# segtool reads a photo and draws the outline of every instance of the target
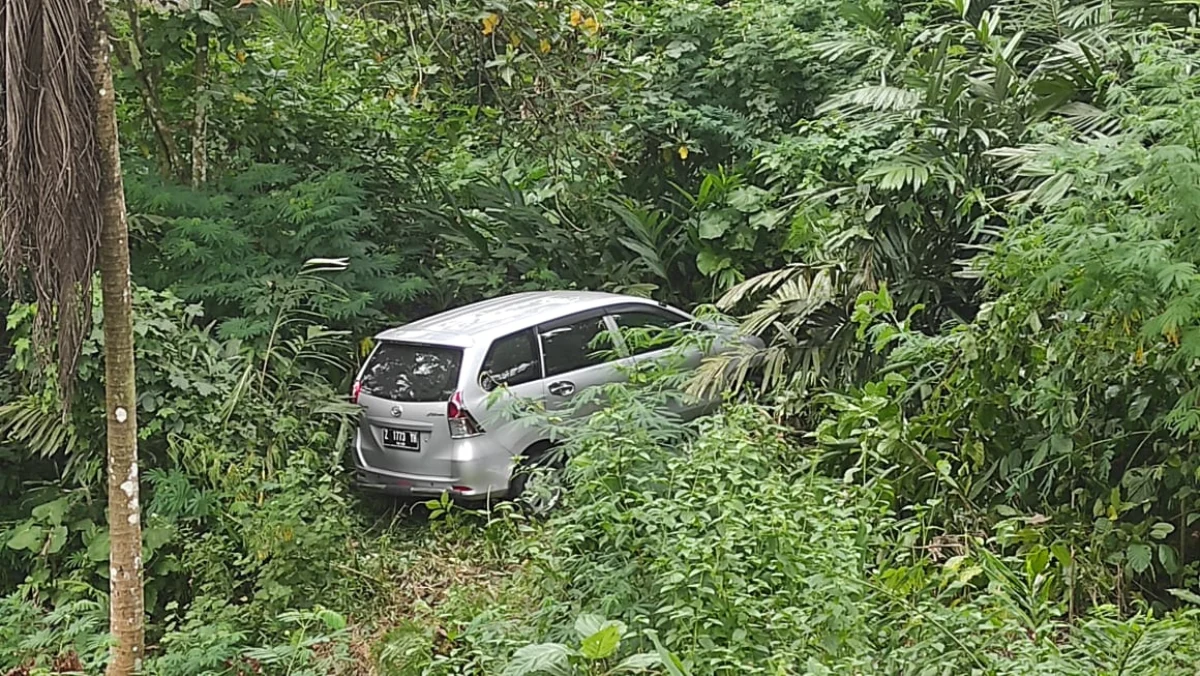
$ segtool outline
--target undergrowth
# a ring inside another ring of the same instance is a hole
[[[919,514],[895,514],[889,482],[845,483],[816,472],[810,454],[797,447],[763,409],[743,404],[691,427],[670,420],[661,393],[620,384],[603,391],[610,406],[573,430],[568,444],[570,491],[565,507],[539,528],[512,514],[503,518],[451,508],[440,518],[453,529],[503,527],[523,561],[484,596],[458,595],[437,608],[422,654],[433,658],[419,673],[598,674],[645,670],[674,674],[1191,674],[1200,651],[1200,610],[1191,605],[1164,616],[1141,604],[1126,612],[1106,604],[1074,609],[1060,590],[1066,572],[1048,553],[1032,555],[1012,545],[1003,532],[943,540],[939,549],[919,545],[934,538]],[[597,651],[602,629],[611,641],[600,658]]]
[[[673,674],[1192,674],[1200,652],[1194,594],[1178,589],[1181,608],[1165,615],[1146,606],[1076,605],[1066,589],[1075,572],[1061,552],[1023,545],[1021,528],[999,527],[953,536],[927,517],[937,504],[896,512],[895,483],[886,471],[837,479],[820,470],[818,450],[805,448],[761,406],[730,403],[720,414],[685,424],[671,413],[682,379],[670,361],[628,374],[630,382],[588,390],[577,405],[600,410],[589,417],[540,413],[565,441],[567,494],[559,511],[540,519],[509,503],[473,510],[443,499],[413,506],[353,494],[342,469],[344,408],[323,374],[324,361],[308,362],[299,338],[324,335],[319,328],[301,328],[276,349],[226,342],[186,321],[200,312],[167,295],[139,291],[144,306],[142,340],[145,391],[156,399],[146,427],[146,556],[150,641],[144,673],[179,676],[251,674],[607,674],[645,672]],[[85,417],[72,421],[74,486],[49,484],[4,507],[3,555],[11,588],[0,600],[0,674],[96,673],[106,660],[105,533],[87,469],[98,452]],[[26,432],[37,440],[38,394],[20,403]],[[178,420],[205,433],[171,434]],[[189,363],[175,359],[181,350],[205,357]]]

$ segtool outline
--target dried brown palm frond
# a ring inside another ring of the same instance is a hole
[[[39,307],[35,328],[38,345],[56,344],[59,383],[64,402],[69,402],[81,342],[88,329],[91,315],[91,280],[95,265],[101,225],[97,147],[94,141],[97,92],[93,83],[90,48],[92,24],[88,0],[0,0],[0,66],[0,107],[5,115],[0,133],[0,268],[10,291],[15,295],[31,292]]]

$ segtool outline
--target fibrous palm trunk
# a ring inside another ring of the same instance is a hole
[[[57,351],[59,384],[65,410],[70,401],[81,346],[91,315],[91,282],[97,259],[100,263],[104,312],[110,556],[110,628],[115,642],[108,670],[109,676],[130,676],[139,670],[144,648],[141,540],[128,238],[104,0],[0,0],[0,111],[0,272],[14,295],[31,288],[38,307],[34,336],[42,356]]]
[[[109,46],[105,29],[103,0],[92,0],[95,80],[98,88],[96,130],[101,180],[99,197],[102,226],[99,249],[103,310],[108,468],[108,513],[110,541],[110,624],[115,643],[108,669],[108,676],[129,676],[140,670],[144,647],[144,603],[143,599],[136,402],[128,235],[119,150]]]

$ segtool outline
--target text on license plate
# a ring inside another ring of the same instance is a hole
[[[420,437],[418,431],[389,428],[383,428],[383,443],[386,446],[407,450],[417,451],[420,447]]]

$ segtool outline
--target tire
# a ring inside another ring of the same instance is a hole
[[[543,442],[530,447],[525,453],[523,460],[515,467],[506,498],[517,503],[534,515],[542,515],[548,513],[560,503],[563,491],[562,478],[564,463],[560,453],[556,453],[557,446]]]

